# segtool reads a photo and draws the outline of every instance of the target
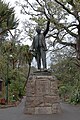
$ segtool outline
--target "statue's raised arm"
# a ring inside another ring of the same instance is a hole
[[[43,33],[44,37],[45,37],[49,30],[50,21],[48,21],[47,24],[45,31]]]

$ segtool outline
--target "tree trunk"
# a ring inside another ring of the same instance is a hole
[[[78,29],[78,36],[76,45],[77,55],[77,59],[80,60],[80,24],[79,22]]]
[[[13,58],[12,62],[13,66],[13,70],[15,67],[15,60]]]

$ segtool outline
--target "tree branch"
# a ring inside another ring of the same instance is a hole
[[[27,2],[34,11],[39,12],[41,11],[36,10],[28,0],[26,0]]]
[[[71,32],[72,31],[67,28],[69,27],[67,27],[62,24],[57,22],[57,19],[56,21],[54,17],[53,20],[54,25],[55,25],[59,28],[63,28],[72,36],[76,38],[77,38],[77,35],[75,33]]]
[[[36,16],[42,15],[40,14],[34,14],[26,11],[23,5],[22,7],[24,11],[27,15]]]
[[[43,10],[43,12],[47,19],[49,20],[49,18],[46,13],[45,8],[39,1],[40,0],[36,0],[41,7],[43,7],[44,12]]]
[[[71,43],[65,42],[60,41],[59,43],[67,46],[70,46],[76,49],[76,44],[75,43]]]
[[[80,21],[79,18],[78,14],[75,13],[77,13],[76,9],[74,13],[69,10],[69,9],[64,6],[64,4],[63,4],[57,0],[54,1],[57,2],[60,6],[64,7],[62,8],[68,12],[68,13],[74,15],[72,16],[76,16],[74,17],[79,21]]]
[[[64,7],[62,8],[64,9],[70,14],[74,15],[71,11],[64,6],[65,5],[60,2],[56,0],[54,1],[57,2],[60,6]]]

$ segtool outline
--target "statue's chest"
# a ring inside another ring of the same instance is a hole
[[[35,38],[36,42],[38,39],[40,41],[44,39],[44,38],[43,34],[39,34],[41,35],[36,35]]]

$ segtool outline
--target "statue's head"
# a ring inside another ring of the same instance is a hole
[[[36,27],[36,31],[39,35],[41,33],[41,29],[40,26],[38,26]]]

